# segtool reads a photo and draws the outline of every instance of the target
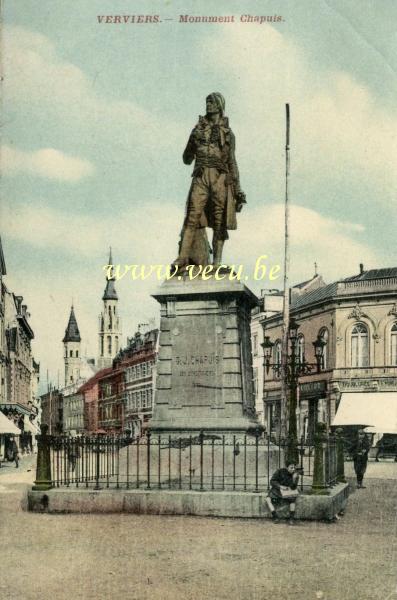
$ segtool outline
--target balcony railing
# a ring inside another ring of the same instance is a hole
[[[351,281],[349,282],[338,282],[337,295],[346,295],[358,290],[365,292],[376,291],[397,290],[397,277],[389,277],[391,278],[386,278],[374,280]]]

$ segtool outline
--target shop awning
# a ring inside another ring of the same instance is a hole
[[[0,434],[9,434],[20,435],[21,432],[20,429],[15,426],[13,422],[9,419],[1,412],[0,413]]]
[[[24,430],[25,432],[29,432],[35,435],[39,434],[40,432],[37,427],[37,426],[33,424],[30,420],[26,420],[24,423]]]
[[[342,393],[338,409],[332,425],[334,426],[355,425],[368,426],[372,432],[387,433],[397,433],[397,392],[358,392],[356,393]]]

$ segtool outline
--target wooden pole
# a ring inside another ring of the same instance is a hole
[[[285,195],[284,218],[284,285],[283,308],[282,342],[281,371],[281,403],[280,436],[285,438],[287,434],[288,408],[288,387],[287,380],[288,358],[288,339],[289,317],[289,264],[290,260],[289,251],[289,222],[290,218],[289,199],[289,181],[290,159],[290,111],[289,104],[286,104],[286,136],[285,155],[286,159],[285,176]]]

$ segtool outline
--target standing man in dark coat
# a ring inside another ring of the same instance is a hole
[[[10,453],[12,457],[12,460],[15,461],[15,467],[18,468],[19,466],[19,449],[14,437],[10,437]]]
[[[356,474],[357,482],[357,489],[364,488],[366,487],[362,485],[363,479],[367,466],[368,459],[368,455],[371,445],[363,429],[360,429],[357,434],[357,438],[353,445],[351,449],[351,454],[353,458],[354,465],[354,469]]]
[[[227,229],[237,229],[236,213],[241,211],[243,205],[246,201],[245,196],[240,187],[239,173],[235,157],[235,137],[229,126],[228,118],[224,116],[225,100],[220,93],[215,92],[206,97],[206,115],[200,117],[190,136],[185,150],[183,154],[183,162],[189,165],[195,160],[192,182],[187,203],[186,215],[183,227],[179,255],[173,264],[177,267],[184,267],[188,265],[197,230],[204,227],[211,227],[213,231],[213,265],[218,268],[221,264],[224,241],[228,238]]]
[[[289,524],[293,525],[295,522],[295,503],[298,493],[297,488],[300,471],[298,470],[293,462],[288,462],[286,468],[278,469],[273,475],[270,481],[270,490],[266,498],[266,502],[269,509],[271,511],[273,522],[278,523],[279,521],[278,516],[276,511],[276,507],[285,504],[289,504]]]

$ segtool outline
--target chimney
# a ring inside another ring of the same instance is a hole
[[[364,267],[363,263],[360,263],[359,268],[360,266],[360,274],[361,276],[364,272]]]

